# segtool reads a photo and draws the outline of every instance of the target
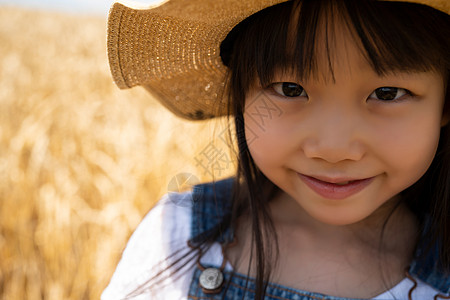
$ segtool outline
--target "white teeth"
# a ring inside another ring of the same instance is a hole
[[[337,185],[341,185],[339,186],[345,185],[350,183],[350,181],[344,181],[346,182],[341,182],[335,184]]]

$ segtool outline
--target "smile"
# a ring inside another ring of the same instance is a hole
[[[298,175],[303,182],[311,189],[316,193],[325,198],[332,199],[344,199],[349,197],[357,193],[362,190],[366,187],[372,182],[375,177],[370,177],[370,178],[350,180],[346,179],[338,180],[329,180],[331,179],[324,180],[309,176],[298,173]]]

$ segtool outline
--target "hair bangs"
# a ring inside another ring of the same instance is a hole
[[[432,8],[420,4],[388,1],[334,0],[305,0],[301,1],[289,1],[265,9],[247,18],[232,30],[223,43],[221,53],[225,63],[232,71],[230,80],[233,87],[246,94],[251,87],[258,83],[263,87],[269,85],[278,73],[295,74],[299,80],[322,77],[334,79],[333,61],[340,58],[335,55],[335,49],[340,41],[336,39],[334,30],[339,27],[348,30],[361,53],[376,73],[381,75],[393,72],[417,72],[433,70],[447,76],[450,68],[449,45],[449,16]],[[230,48],[232,56],[227,58],[225,48]],[[326,73],[320,68],[324,63],[329,67]],[[324,55],[319,56],[319,48]]]
[[[284,69],[295,68],[295,72],[299,79],[304,80],[310,78],[326,77],[330,74],[334,81],[333,60],[341,59],[333,53],[342,41],[336,39],[338,29],[342,29],[348,32],[366,60],[377,74],[381,76],[393,72],[418,72],[435,71],[447,76],[450,68],[450,59],[448,55],[450,48],[448,36],[450,36],[450,17],[444,13],[424,5],[413,3],[369,0],[365,1],[357,0],[302,0],[295,3],[293,8],[296,12],[290,22],[296,22],[296,27],[288,37],[295,40],[285,44],[289,47],[284,51],[288,62],[280,66]],[[328,72],[324,74],[324,69],[319,67],[320,63],[328,66]],[[324,56],[318,56],[320,52],[324,52]],[[294,51],[294,56],[289,52]],[[290,46],[295,50],[290,50]]]
[[[450,59],[448,55],[450,48],[448,36],[450,36],[450,19],[448,15],[425,5],[413,3],[385,1],[365,1],[351,0],[342,2],[348,15],[349,25],[355,30],[364,49],[363,53],[375,71],[380,75],[395,71],[410,72],[435,71],[446,75],[450,66]]]

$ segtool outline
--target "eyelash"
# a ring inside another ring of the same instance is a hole
[[[404,101],[406,99],[402,99],[406,96],[409,97],[414,97],[415,95],[410,91],[406,89],[402,88],[395,87],[391,87],[385,86],[387,87],[381,87],[376,89],[370,94],[368,99],[372,99],[372,95],[376,95],[377,91],[381,90],[382,89],[396,89],[398,94],[398,92],[402,91],[404,94],[397,98],[397,96],[394,98],[389,100],[375,99],[377,101],[389,103],[396,103]]]
[[[388,103],[397,103],[403,101],[405,96],[414,97],[415,95],[410,91],[406,89],[397,87],[388,86],[384,86],[376,89],[369,95],[368,100],[373,99],[376,101]],[[308,96],[305,90],[301,85],[291,82],[275,82],[268,85],[266,89],[276,96],[281,98],[288,99],[300,97],[308,97]],[[301,93],[297,96],[289,96],[282,94],[283,92],[277,91],[277,85],[283,85],[281,88],[284,88],[285,84],[294,85],[301,89]],[[389,91],[385,89],[391,89],[395,90],[394,98],[390,99],[379,99],[378,92],[382,92],[383,88],[389,95]],[[403,91],[403,94],[398,97],[397,94]]]
[[[304,89],[301,85],[291,82],[276,82],[268,85],[265,89],[272,93],[275,96],[285,99],[290,99],[299,97],[308,97],[305,90]],[[294,85],[300,88],[302,90],[301,91],[300,95],[291,97],[292,96],[288,96],[284,95],[277,91],[277,85],[283,85],[285,84]],[[302,96],[302,94],[306,94],[304,95]]]

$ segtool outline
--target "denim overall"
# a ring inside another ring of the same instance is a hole
[[[229,178],[213,183],[200,184],[194,187],[193,192],[193,199],[191,235],[190,243],[194,245],[202,240],[203,235],[217,226],[225,215],[230,213],[231,207],[231,195],[233,178]],[[202,270],[199,266],[195,266],[193,278],[190,285],[188,297],[189,300],[206,299],[243,299],[247,300],[255,298],[255,285],[254,278],[249,278],[245,275],[230,272],[223,270],[223,287],[212,293],[202,288],[199,281]],[[437,256],[437,252],[430,251],[428,256],[419,260],[415,259],[410,266],[409,273],[415,277],[420,279],[440,291],[444,295],[450,292],[450,278],[436,269]],[[347,300],[350,298],[344,298],[329,296],[321,294],[303,291],[275,284],[269,283],[266,292],[266,299],[325,300]],[[220,235],[216,242],[223,244],[230,243],[233,239],[233,232],[229,228]],[[205,268],[211,267],[219,269],[221,266],[201,266]],[[420,245],[416,251],[417,257],[420,253]]]

